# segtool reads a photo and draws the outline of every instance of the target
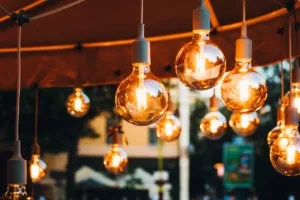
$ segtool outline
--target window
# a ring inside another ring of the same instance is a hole
[[[148,130],[149,136],[149,144],[152,145],[156,145],[157,143],[156,128],[157,127],[153,127],[152,129],[152,127],[148,129],[149,131]]]

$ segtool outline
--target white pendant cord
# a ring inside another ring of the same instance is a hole
[[[15,131],[15,141],[19,141],[19,122],[20,104],[20,100],[21,76],[21,30],[22,30],[20,25],[18,28],[18,43],[17,61],[17,84],[16,101],[16,114]]]
[[[288,30],[289,28],[288,39],[288,47],[289,61],[290,75],[289,73],[290,78],[289,76],[290,88],[290,92],[292,92],[292,16],[290,13],[289,22],[289,26]]]
[[[141,0],[141,4],[140,13],[140,24],[143,24],[144,10],[144,0]]]

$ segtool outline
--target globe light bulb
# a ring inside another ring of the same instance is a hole
[[[215,112],[211,112],[207,113],[201,121],[200,126],[200,128],[202,135],[208,138],[213,140],[220,139],[225,133],[227,128],[227,124],[225,116],[218,111],[213,111]]]
[[[90,100],[87,95],[83,92],[81,88],[75,88],[73,93],[68,97],[66,104],[67,112],[72,116],[77,117],[81,117],[85,115],[88,111],[90,106]]]
[[[244,136],[249,136],[253,134],[257,128],[260,122],[260,120],[256,112],[252,112],[254,113],[233,113],[231,116],[229,123],[230,126],[237,135]]]
[[[267,88],[266,83],[262,76],[254,70],[251,66],[251,62],[236,62],[235,68],[230,72],[227,75],[224,79],[221,85],[221,95],[223,102],[228,109],[234,112],[239,113],[247,113],[254,112],[262,107],[267,97]]]
[[[277,171],[283,175],[288,176],[295,176],[300,175],[300,138],[297,125],[293,126],[287,126],[286,128],[286,132],[282,132],[284,133],[275,141],[271,147],[270,152],[270,159],[273,166]]]
[[[206,7],[205,9],[204,1],[202,0],[199,7],[193,10],[193,35],[192,40],[183,46],[178,53],[176,57],[175,64],[176,73],[181,82],[186,86],[192,89],[197,90],[204,90],[209,89],[217,85],[222,78],[226,70],[226,63],[224,55],[217,45],[212,42],[209,38],[210,26],[210,12]]]
[[[285,127],[284,112],[284,106],[280,106],[277,111],[277,123],[276,127],[275,127],[268,133],[267,140],[270,149],[273,144],[281,135],[285,133],[286,129]]]
[[[41,160],[39,155],[34,155],[36,154],[32,155],[32,158],[30,162],[30,175],[33,182],[36,182],[42,179],[46,176],[47,171],[46,170],[47,166],[45,162],[42,160]]]
[[[23,185],[8,185],[7,189],[4,195],[0,197],[0,200],[29,200],[27,199],[31,197],[29,197],[26,192],[26,187]]]
[[[160,80],[151,73],[149,66],[143,66],[133,66],[133,71],[131,75],[121,82],[118,88],[116,93],[115,100],[117,110],[121,117],[132,124],[142,126],[149,125],[159,120],[164,114],[167,108],[168,102],[168,97],[167,92],[164,86]]]
[[[104,160],[104,165],[107,170],[108,171],[112,173],[117,174],[122,172],[126,169],[128,161],[127,155],[125,151],[124,150],[120,148],[118,144],[113,144],[112,147],[109,152],[105,155]]]
[[[166,142],[170,142],[176,140],[180,136],[181,130],[181,125],[179,119],[174,115],[172,111],[167,111],[163,118],[159,121],[156,127],[157,127],[157,137],[161,140]]]

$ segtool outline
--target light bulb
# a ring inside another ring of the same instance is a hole
[[[277,123],[276,127],[273,128],[268,134],[267,140],[269,147],[270,149],[272,145],[282,134],[284,134],[286,130],[285,126],[284,117],[284,106],[280,106],[278,109],[277,116]]]
[[[4,195],[0,197],[0,200],[27,200],[29,197],[26,192],[26,187],[23,185],[8,185],[7,189]]]
[[[73,93],[68,97],[66,104],[67,112],[72,116],[77,117],[81,117],[85,115],[88,111],[90,106],[90,100],[87,95],[83,92],[81,88],[75,88]]]
[[[149,125],[159,120],[164,114],[167,108],[168,104],[168,97],[167,92],[164,86],[160,80],[151,73],[150,67],[146,65],[140,66],[134,65],[132,74],[121,82],[117,90],[115,98],[115,102],[117,110],[121,117],[127,121],[135,125],[142,126]]]
[[[218,111],[213,111],[215,112],[211,112],[207,113],[201,121],[200,126],[200,128],[202,135],[208,138],[213,140],[221,138],[225,133],[227,128],[227,124],[225,116]]]
[[[158,122],[157,127],[157,137],[161,140],[167,142],[173,141],[177,139],[180,135],[181,131],[181,125],[179,119],[174,115],[172,111],[167,111],[163,118]]]
[[[223,102],[228,109],[236,113],[247,113],[254,112],[262,107],[267,97],[267,86],[265,81],[262,76],[251,67],[251,62],[244,62],[240,61],[236,63],[235,68],[227,74],[223,81],[221,85],[221,94]]]
[[[300,175],[300,138],[297,125],[293,125],[295,126],[286,126],[286,132],[285,132],[275,141],[271,147],[270,152],[270,159],[273,166],[277,171],[283,175],[288,176],[295,176]]]
[[[300,118],[300,83],[298,82],[294,83],[292,83],[292,91],[294,102],[293,100],[293,105],[297,108],[299,120]],[[289,92],[284,96],[283,103],[285,106],[289,104],[290,98],[289,99],[290,95],[289,96],[290,92]]]
[[[113,144],[112,147],[109,152],[105,155],[104,160],[104,165],[107,170],[107,171],[117,174],[122,172],[126,169],[128,161],[127,155],[125,151],[124,150],[120,148],[118,144]]]
[[[218,84],[226,70],[226,63],[224,55],[220,49],[210,40],[207,32],[194,32],[194,34],[191,41],[182,47],[177,55],[175,63],[176,73],[182,83],[186,86],[195,90],[205,90],[213,87]]]
[[[260,120],[256,112],[252,112],[254,113],[233,113],[231,116],[229,123],[230,127],[232,128],[235,133],[241,136],[248,136],[253,134],[257,128],[260,122]]]
[[[36,182],[42,179],[46,176],[47,170],[46,172],[47,167],[46,163],[42,160],[40,159],[39,155],[32,155],[32,158],[30,162],[30,176],[33,182]]]

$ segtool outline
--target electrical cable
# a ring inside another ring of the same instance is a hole
[[[35,20],[51,15],[66,9],[76,5],[85,1],[86,0],[78,0],[76,1],[75,1],[66,5],[65,5],[61,7],[45,13],[29,18],[32,20]]]
[[[242,5],[243,3],[243,9],[242,9],[243,11],[242,16],[243,14],[242,24],[241,31],[241,35],[242,37],[246,37],[247,39],[247,31],[246,16],[246,0],[243,0]]]
[[[281,98],[280,99],[281,103],[283,103],[284,93],[284,72],[283,65],[283,61],[280,62],[280,67],[281,81]]]
[[[12,14],[0,5],[0,10],[2,10],[6,15],[11,16],[12,16]]]
[[[16,102],[16,114],[15,131],[15,141],[19,141],[19,123],[20,105],[20,97],[21,79],[21,30],[22,30],[20,25],[18,28],[18,44],[17,61],[17,85]]]
[[[289,76],[290,75],[289,79],[290,85],[290,90],[292,93],[292,16],[290,13],[289,26],[288,41],[289,49],[288,47],[289,64],[290,72]]]
[[[144,0],[141,0],[141,8],[140,13],[141,11],[140,16],[140,24],[143,24],[143,19],[144,15],[143,17],[144,13],[144,9],[143,11],[144,7]]]
[[[39,90],[38,86],[36,86],[35,93],[35,124],[34,129],[35,127],[34,132],[34,143],[38,143],[38,112],[39,96]]]

